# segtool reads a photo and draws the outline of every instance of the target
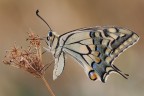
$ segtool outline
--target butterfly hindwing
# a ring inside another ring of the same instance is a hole
[[[64,34],[59,37],[59,44],[61,44],[63,53],[64,52],[67,53],[77,60],[82,66],[89,77],[90,79],[94,80],[98,78],[103,82],[105,82],[106,77],[108,76],[110,72],[114,71],[119,73],[120,74],[125,77],[117,67],[115,67],[112,63],[117,56],[131,45],[132,45],[137,41],[139,37],[133,32],[127,29],[122,28],[118,27],[92,27],[94,28],[90,28],[78,29]],[[61,43],[62,41],[63,43],[63,44]]]

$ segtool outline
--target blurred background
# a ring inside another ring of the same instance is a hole
[[[63,73],[57,80],[53,81],[52,78],[53,65],[48,69],[46,73],[46,77],[52,89],[57,96],[144,96],[144,61],[142,60],[144,56],[144,32],[144,0],[0,0],[0,62],[0,96],[50,96],[45,86],[41,80],[33,77],[32,75],[24,71],[14,68],[10,66],[7,66],[2,63],[3,58],[5,55],[5,50],[10,49],[13,45],[16,40],[16,45],[27,47],[26,36],[30,29],[40,36],[45,37],[48,31],[48,27],[35,15],[35,12],[38,8],[40,11],[40,15],[49,23],[53,30],[59,34],[62,34],[71,30],[84,27],[100,26],[109,25],[113,25],[125,27],[136,32],[141,38],[137,44],[130,48],[117,58],[114,64],[118,67],[124,72],[130,75],[128,80],[116,74],[111,74],[106,83],[103,83],[99,81],[91,81],[85,74],[82,68],[78,64],[75,60],[68,56],[66,62],[65,69]],[[52,56],[49,52],[44,55],[44,62],[46,63],[51,62]]]

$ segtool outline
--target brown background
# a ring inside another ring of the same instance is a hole
[[[137,44],[125,52],[113,63],[123,70],[122,71],[131,74],[128,80],[123,79],[122,77],[116,74],[113,74],[108,78],[107,83],[103,84],[104,83],[89,80],[86,76],[82,68],[72,59],[68,56],[66,63],[65,69],[63,73],[57,80],[53,81],[52,78],[53,65],[48,69],[46,77],[56,95],[57,96],[144,96],[144,65],[143,61],[144,53],[144,17],[144,0],[0,0],[0,61],[4,57],[5,51],[11,47],[16,40],[18,46],[19,45],[26,46],[26,42],[25,39],[30,28],[37,34],[41,36],[46,36],[48,31],[47,26],[35,15],[35,11],[39,8],[40,13],[51,26],[53,30],[60,34],[64,33],[71,30],[83,27],[98,26],[109,25],[113,25],[125,27],[130,29],[136,32],[141,38]],[[43,83],[39,79],[33,78],[33,76],[25,72],[15,68],[4,65],[1,61],[0,68],[0,96],[48,96],[48,93]],[[49,53],[45,55],[45,62],[49,63],[53,56]]]

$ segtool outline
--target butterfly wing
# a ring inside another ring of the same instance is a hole
[[[106,78],[109,74],[110,72],[114,71],[120,74],[124,77],[126,78],[126,75],[121,72],[117,67],[112,64],[115,58],[119,56],[119,54],[132,45],[137,41],[138,41],[139,38],[137,34],[127,29],[122,28],[118,27],[95,27],[91,28],[84,28],[75,30],[64,34],[59,37],[59,44],[57,45],[61,45],[62,49],[62,51],[67,53],[77,60],[79,63],[84,69],[87,75],[91,80],[95,80],[98,78],[103,82],[105,82]]]
[[[62,51],[56,59],[55,57],[55,63],[53,73],[53,80],[55,80],[62,72],[64,68],[65,62],[65,53],[63,52]]]

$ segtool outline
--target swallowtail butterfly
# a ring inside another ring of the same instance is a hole
[[[49,25],[38,15],[38,10],[37,12],[37,16],[38,16],[47,24],[50,29],[48,33],[47,40],[48,48],[53,55],[55,59],[55,63],[53,73],[53,79],[56,79],[63,71],[65,64],[65,55],[67,54],[74,58],[82,67],[84,70],[86,74],[91,80],[95,80],[98,79],[104,82],[106,81],[106,77],[112,72],[114,72],[118,73],[127,79],[128,75],[123,73],[114,65],[113,66],[113,62],[119,55],[121,53],[128,48],[133,45],[138,41],[139,37],[137,34],[132,31],[125,28],[112,26],[97,27],[83,28],[77,29],[66,33],[59,36],[54,31],[53,33]]]

